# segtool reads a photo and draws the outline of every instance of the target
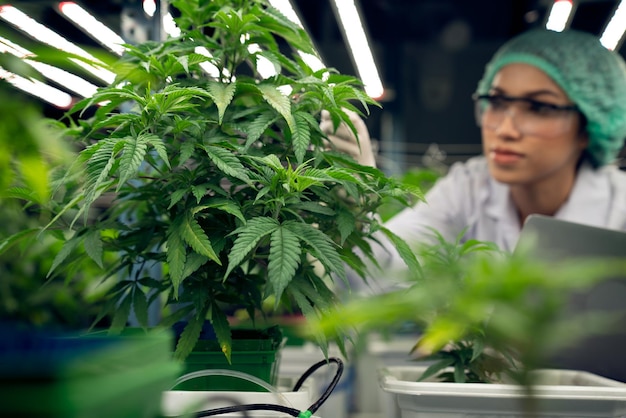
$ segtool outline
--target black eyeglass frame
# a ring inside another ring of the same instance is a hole
[[[554,111],[573,111],[581,113],[577,105],[559,105],[545,102],[526,97],[517,97],[500,94],[473,94],[472,98],[476,103],[480,100],[485,100],[490,103],[494,99],[498,99],[508,103],[519,102],[523,102],[527,103],[532,107],[542,107]]]

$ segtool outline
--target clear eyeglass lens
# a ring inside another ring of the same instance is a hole
[[[513,126],[523,134],[530,135],[546,136],[546,137],[559,135],[566,131],[571,125],[572,118],[575,112],[559,109],[552,106],[544,106],[539,102],[532,102],[520,99],[500,98],[496,96],[490,96],[488,97],[481,97],[476,100],[476,114],[479,125],[490,130],[497,130],[504,121],[506,117],[511,117],[513,122]]]

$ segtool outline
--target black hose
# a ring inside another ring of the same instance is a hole
[[[307,416],[310,416],[318,410],[328,398],[338,383],[342,375],[344,367],[343,362],[338,358],[332,357],[325,360],[320,361],[309,368],[299,379],[294,386],[293,391],[298,391],[306,380],[317,370],[324,365],[332,363],[337,363],[337,370],[332,380],[320,398],[307,409]],[[202,411],[196,413],[196,417],[205,417],[218,415],[235,412],[240,412],[256,410],[268,410],[282,412],[294,417],[299,417],[302,412],[294,408],[281,405],[265,404],[247,404],[243,405],[236,405]]]
[[[319,399],[308,408],[311,413],[315,413],[328,398],[338,383],[342,375],[344,367],[343,362],[338,358],[333,357],[320,361],[309,368],[299,379],[294,386],[293,391],[298,391],[309,376],[310,377],[317,369],[326,364],[333,363],[337,363],[337,370],[334,377],[325,391]]]

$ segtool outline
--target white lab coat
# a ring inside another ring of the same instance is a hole
[[[420,202],[414,207],[403,211],[388,221],[385,225],[413,246],[419,243],[432,242],[432,231],[428,228],[434,228],[448,240],[453,240],[467,227],[463,240],[472,239],[495,242],[501,250],[510,251],[514,249],[520,233],[519,219],[509,194],[508,186],[494,180],[489,174],[486,159],[482,156],[472,158],[463,163],[454,163],[446,176],[440,179],[426,195],[426,202]],[[580,167],[571,196],[554,216],[561,219],[590,225],[626,231],[626,173],[615,166],[605,166],[594,170],[591,165],[584,163]],[[406,268],[403,262],[387,243],[385,250],[378,248],[379,259],[384,270]]]

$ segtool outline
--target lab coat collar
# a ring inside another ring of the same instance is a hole
[[[602,227],[606,225],[610,210],[610,205],[612,192],[610,182],[608,176],[604,175],[598,175],[602,168],[596,170],[589,163],[584,162],[579,169],[577,176],[576,181],[568,199],[555,215],[555,217],[568,221]]]

